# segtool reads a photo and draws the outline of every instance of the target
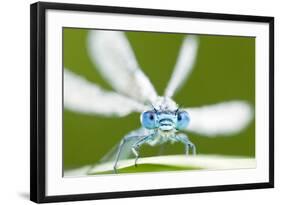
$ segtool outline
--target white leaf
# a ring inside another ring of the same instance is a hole
[[[140,167],[144,164],[155,165],[165,165],[175,167],[188,168],[192,167],[196,169],[211,170],[220,170],[241,169],[248,169],[256,167],[256,160],[253,158],[249,158],[237,156],[231,156],[233,157],[228,156],[218,155],[194,155],[196,156],[188,155],[190,156],[183,155],[167,155],[165,156],[158,156],[148,157],[142,158],[141,156],[138,160],[138,164]],[[108,162],[106,163],[96,164],[87,171],[89,172],[85,172],[85,168],[81,171],[83,171],[82,175],[93,174],[98,174],[104,172],[113,171],[114,162]],[[119,169],[134,166],[135,159],[129,159],[125,160],[121,160],[119,163]],[[67,175],[69,176],[73,173],[67,171]]]

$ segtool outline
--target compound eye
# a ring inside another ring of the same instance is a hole
[[[152,111],[145,111],[147,112],[143,112],[141,116],[141,122],[143,126],[144,127],[148,129],[152,129],[156,128],[156,113]]]
[[[176,128],[179,130],[184,130],[188,125],[190,121],[189,115],[188,113],[184,111],[181,111],[177,113],[177,121]]]

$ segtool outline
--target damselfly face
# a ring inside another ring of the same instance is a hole
[[[160,98],[157,100],[155,108],[152,104],[153,109],[146,111],[141,114],[141,123],[144,128],[149,129],[160,129],[160,130],[165,132],[177,130],[184,130],[188,125],[190,121],[190,119],[189,115],[186,111],[182,110],[180,110],[172,100],[168,98],[162,98],[164,97]]]
[[[184,130],[188,125],[190,121],[189,114],[185,111],[178,110],[174,111],[170,111],[170,110],[165,111],[157,110],[153,109],[142,113],[141,116],[141,125],[147,129],[159,129],[166,132],[168,131],[177,130]]]

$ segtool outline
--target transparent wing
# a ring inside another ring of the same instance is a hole
[[[199,42],[196,36],[191,35],[185,38],[182,44],[178,57],[173,73],[166,89],[164,95],[167,97],[172,97],[175,93],[183,84],[187,78],[190,74],[194,65],[194,63],[196,58],[198,46]]]
[[[252,108],[247,102],[241,101],[230,101],[228,102],[224,102],[212,105],[209,105],[196,108],[189,108],[185,109],[190,115],[191,120],[187,130],[203,135],[213,137],[211,136],[225,135],[223,136],[232,135],[237,133],[246,128],[253,118],[254,113]]]
[[[127,115],[132,112],[141,112],[147,108],[145,106],[131,99],[113,92],[106,91],[94,84],[88,81],[82,77],[64,68],[64,107],[72,111],[84,113],[89,114],[97,114],[107,116],[119,116],[119,117]]]
[[[133,98],[138,100],[142,102],[151,102],[158,96],[153,86],[148,78],[141,70],[137,62],[132,49],[131,49],[130,45],[123,32],[115,31],[90,31],[88,37],[88,42],[89,54],[94,63],[97,65],[97,68],[102,75],[115,90],[122,94]]]
[[[123,137],[122,140],[125,140],[120,150],[121,140],[116,144],[112,149],[108,151],[100,161],[92,167],[89,170],[88,174],[92,174],[100,172],[105,166],[107,170],[113,170],[114,165],[117,158],[118,152],[120,151],[118,159],[117,168],[119,169],[128,166],[128,160],[134,158],[135,158],[132,151],[132,146],[138,141],[144,137],[150,134],[149,131],[142,128],[132,131]]]
[[[127,134],[123,139],[127,139],[126,142],[125,141],[122,148],[120,151],[120,155],[119,160],[122,160],[134,157],[134,156],[131,149],[133,144],[136,142],[145,135],[145,130],[141,128],[133,131]],[[99,161],[101,162],[106,162],[115,161],[116,157],[119,147],[121,140]]]

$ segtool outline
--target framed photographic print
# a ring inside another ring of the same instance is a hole
[[[269,188],[274,186],[274,42],[274,17],[269,17],[148,9],[40,2],[31,5],[31,178],[31,200],[39,203],[47,202],[115,198],[218,191]]]

